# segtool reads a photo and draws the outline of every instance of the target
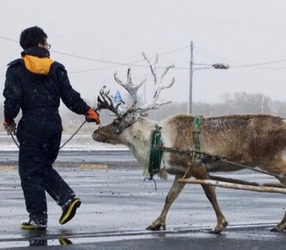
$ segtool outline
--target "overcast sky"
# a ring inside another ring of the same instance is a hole
[[[177,79],[175,85],[162,95],[162,100],[188,101],[189,90],[190,44],[193,40],[194,49],[193,100],[212,103],[221,101],[223,94],[236,92],[259,93],[268,96],[273,100],[286,101],[286,0],[100,0],[51,0],[47,1],[25,0],[2,0],[0,12],[1,31],[0,36],[1,55],[0,60],[0,77],[3,89],[7,63],[19,57],[21,49],[18,43],[20,32],[27,27],[37,25],[43,28],[48,35],[48,42],[52,45],[51,58],[64,64],[68,71],[72,85],[86,99],[93,99],[97,97],[99,89],[105,84],[113,90],[120,89],[113,79],[113,75],[116,70],[120,79],[126,80],[127,65],[131,65],[134,84],[147,75],[149,80],[146,93],[148,99],[153,89],[148,67],[138,67],[137,65],[147,65],[140,53],[145,52],[150,58],[159,53],[159,66],[176,65],[175,69],[170,70],[165,80],[167,84],[173,76]],[[226,63],[231,66],[228,70],[206,69],[214,63]],[[4,101],[1,94],[0,100]]]

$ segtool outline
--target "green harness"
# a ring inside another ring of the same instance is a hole
[[[149,166],[148,170],[150,175],[150,179],[152,179],[154,175],[158,173],[159,172],[164,150],[162,149],[164,148],[163,143],[161,136],[161,133],[160,129],[161,129],[157,124],[154,129],[151,133],[150,139],[151,143],[150,154],[149,162]],[[193,124],[193,139],[195,151],[200,151],[200,144],[199,135],[201,131],[202,117],[197,115],[194,119]]]
[[[197,116],[194,118],[193,125],[193,140],[195,151],[200,151],[200,144],[199,135],[201,131],[202,118],[201,116]]]
[[[157,124],[154,129],[151,133],[150,139],[151,143],[150,157],[149,160],[149,168],[148,170],[150,175],[150,179],[152,179],[152,177],[160,171],[160,167],[163,154],[163,150],[156,146],[163,146],[163,142],[162,142],[160,129]]]

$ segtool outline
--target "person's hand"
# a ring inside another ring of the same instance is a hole
[[[11,120],[11,121],[7,119],[5,119],[3,123],[3,125],[5,129],[6,130],[8,135],[14,134],[15,136],[16,132],[16,124],[14,120]]]
[[[94,110],[92,108],[88,108],[90,109],[88,110],[85,118],[87,122],[95,122],[97,124],[101,123],[100,122],[99,114]]]

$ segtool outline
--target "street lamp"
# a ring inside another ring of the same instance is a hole
[[[193,41],[191,41],[191,46],[190,44],[191,49],[190,60],[190,80],[189,95],[188,112],[188,114],[191,114],[192,112],[192,97],[193,73],[194,72],[193,65]],[[221,63],[215,63],[210,66],[210,68],[218,69],[222,69],[225,70],[229,68],[229,65]],[[206,67],[205,69],[207,69]]]
[[[213,64],[212,67],[216,69],[228,69],[229,67],[229,65],[220,63],[215,63],[217,64]]]

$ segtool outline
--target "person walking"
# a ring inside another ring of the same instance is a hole
[[[75,91],[71,85],[64,65],[51,59],[49,51],[51,45],[48,44],[47,35],[42,28],[35,26],[26,29],[21,32],[20,39],[20,45],[23,49],[21,57],[9,63],[8,66],[3,94],[4,98],[4,120],[3,124],[8,134],[16,133],[17,139],[19,143],[19,174],[25,201],[26,209],[29,215],[29,219],[21,224],[21,229],[46,229],[48,220],[47,207],[46,192],[53,198],[62,209],[62,214],[59,220],[59,224],[64,224],[71,220],[74,216],[78,207],[81,205],[81,201],[72,189],[52,166],[57,157],[59,151],[62,133],[62,124],[59,112],[60,100],[72,111],[78,114],[84,115],[87,122],[91,122],[100,123],[99,114],[89,106],[85,102],[77,91]],[[22,115],[16,130],[16,124],[14,120],[21,110]]]

